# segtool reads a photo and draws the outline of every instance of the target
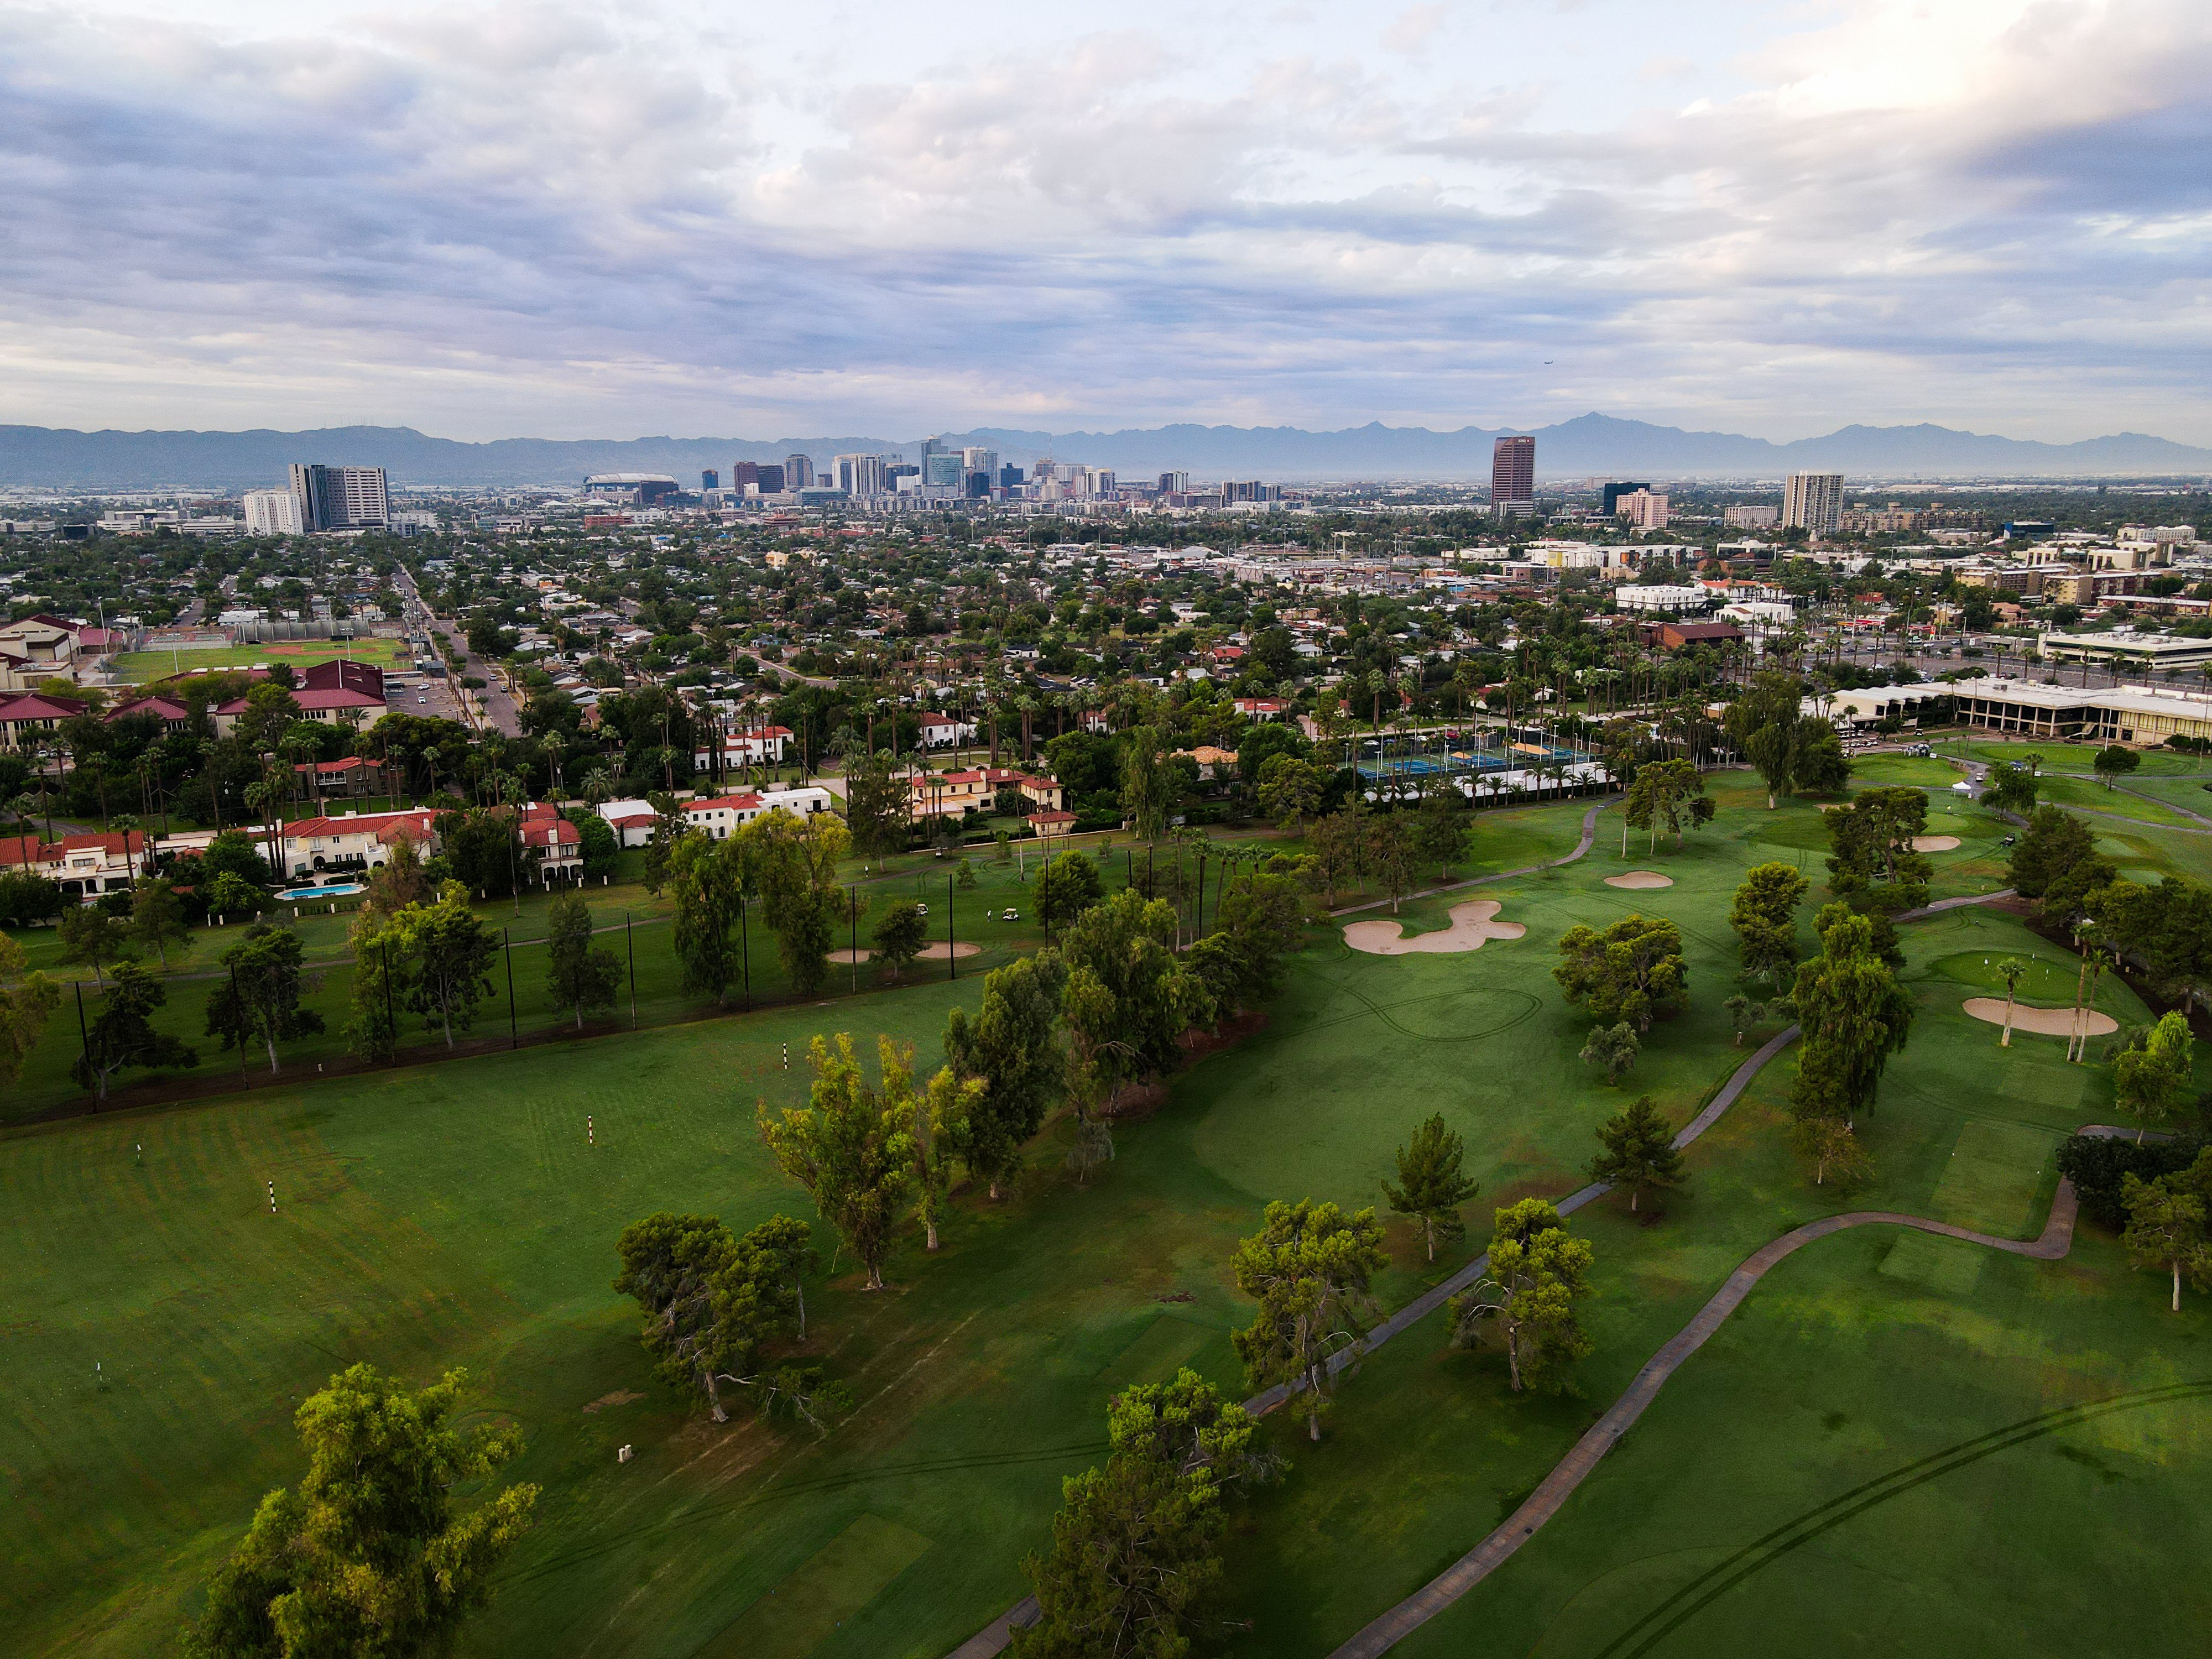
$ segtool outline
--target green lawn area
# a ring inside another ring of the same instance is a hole
[[[342,657],[391,669],[408,650],[404,641],[370,637],[349,641],[281,641],[197,649],[150,650],[120,653],[113,659],[113,671],[125,680],[141,684],[157,681],[194,670],[264,666],[283,662],[299,669]]]
[[[2166,826],[2189,825],[2192,821],[2169,808],[2124,790],[2109,788],[2100,781],[2045,774],[2039,777],[2039,801],[2091,812]],[[2204,795],[2205,801],[2212,803],[2212,795]]]
[[[1598,1122],[1642,1091],[1684,1121],[1741,1060],[1719,1009],[1735,977],[1726,902],[1747,864],[1784,855],[1821,875],[1809,804],[1766,813],[1754,779],[1717,778],[1723,817],[1680,848],[1620,848],[1616,807],[1585,860],[1494,888],[1527,937],[1461,956],[1365,957],[1318,926],[1258,1033],[1184,1071],[1158,1115],[1117,1128],[1115,1160],[1079,1190],[1061,1166],[1065,1126],[1049,1127],[1009,1203],[963,1192],[934,1258],[909,1236],[875,1296],[842,1262],[808,1286],[809,1316],[858,1405],[826,1439],[738,1419],[718,1429],[652,1376],[631,1310],[608,1289],[620,1226],[657,1207],[709,1210],[736,1226],[812,1208],[775,1175],[752,1128],[754,1101],[801,1098],[803,1043],[817,1031],[889,1032],[932,1065],[946,1010],[975,1004],[983,966],[1035,945],[1026,921],[960,975],[871,994],[318,1082],[309,1073],[245,1096],[0,1132],[0,1244],[21,1267],[0,1289],[10,1358],[0,1450],[15,1500],[0,1520],[0,1612],[26,1655],[161,1652],[265,1489],[296,1476],[292,1405],[355,1358],[420,1378],[460,1363],[529,1438],[512,1474],[544,1486],[538,1519],[463,1651],[937,1657],[1021,1594],[1020,1556],[1042,1544],[1062,1477],[1097,1459],[1108,1394],[1190,1364],[1241,1393],[1228,1332],[1248,1316],[1225,1263],[1271,1197],[1376,1203],[1395,1148],[1432,1110],[1468,1137],[1476,1249],[1492,1205],[1579,1185]],[[1567,1398],[1512,1399],[1496,1358],[1447,1352],[1434,1317],[1369,1360],[1315,1449],[1279,1421],[1291,1476],[1241,1514],[1230,1558],[1241,1654],[1319,1655],[1474,1544],[1747,1253],[1783,1229],[1834,1208],[1882,1206],[2039,1225],[2057,1136],[2112,1111],[2106,1071],[1964,1017],[1988,956],[2062,957],[2013,921],[1970,908],[1905,929],[1920,1022],[1868,1127],[1878,1176],[1853,1196],[1813,1189],[1787,1148],[1785,1056],[1692,1154],[1695,1185],[1651,1225],[1606,1201],[1577,1218],[1599,1254],[1592,1356]],[[2160,1284],[2089,1237],[2066,1263],[1977,1262],[1876,1229],[1814,1245],[1761,1287],[1549,1529],[1406,1651],[1597,1653],[1687,1583],[1773,1528],[1915,1459],[2058,1407],[2203,1372],[2203,1301],[2168,1316]],[[2208,1443],[2187,1407],[2142,1407],[1991,1456],[1820,1534],[1666,1639],[1765,1655],[1776,1629],[1865,1630],[1881,1652],[1936,1650],[1887,1610],[1918,1608],[1950,1647],[2009,1617],[2017,1652],[2072,1649],[2085,1601],[2098,1596],[2097,1647],[2190,1650]],[[1622,1090],[1605,1088],[1575,1059],[1588,1025],[1549,980],[1560,932],[1638,910],[1684,927],[1693,1006],[1656,1029]],[[1472,874],[1571,848],[1583,802],[1480,815]],[[1394,1219],[1386,1306],[1442,1276]],[[947,864],[895,860],[876,896],[941,895]],[[1478,887],[1404,906],[1408,929],[1432,927]],[[2025,1579],[2008,1565],[2021,1499],[2036,1504]],[[1602,882],[1624,868],[1662,871],[1674,886],[1631,893]],[[990,866],[969,911],[1020,900]],[[1971,844],[1936,861],[1960,885],[1984,858]],[[2107,975],[2100,1006],[2140,1021],[2131,994]],[[1879,1562],[1883,1613],[1868,1623],[1868,1564]]]

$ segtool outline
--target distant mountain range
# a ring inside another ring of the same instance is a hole
[[[435,438],[407,428],[351,427],[301,432],[84,431],[0,425],[0,485],[130,489],[254,486],[280,483],[292,461],[385,466],[395,484],[483,486],[577,483],[589,473],[628,471],[669,472],[689,483],[708,467],[727,478],[732,463],[808,453],[818,468],[842,452],[919,455],[921,441],[855,436],[754,440],[656,437],[599,441],[503,440],[477,444]],[[1746,435],[1693,431],[1593,414],[1534,429],[1540,477],[1775,479],[1791,470],[1825,469],[1876,479],[2212,474],[2212,450],[2130,432],[2060,445],[1970,433],[1929,424],[1894,427],[1847,426],[1824,436],[1778,444]],[[943,435],[948,443],[984,445],[1025,467],[1042,455],[1112,469],[1131,478],[1176,468],[1205,480],[1487,479],[1493,440],[1513,429],[1468,427],[1450,433],[1376,424],[1334,431],[1177,424],[1158,428],[1059,434],[998,428]]]

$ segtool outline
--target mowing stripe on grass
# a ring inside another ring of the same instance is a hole
[[[2057,1408],[1962,1442],[1863,1484],[1773,1529],[1683,1587],[1594,1656],[1594,1659],[1640,1659],[1698,1611],[1775,1560],[1866,1510],[1971,1463],[2063,1429],[2113,1414],[2212,1395],[2212,1379],[2201,1379],[2118,1395]],[[1679,1610],[1655,1630],[1652,1623],[1679,1606]],[[1625,1645],[1641,1635],[1644,1638],[1632,1649]]]
[[[930,1549],[932,1540],[904,1526],[872,1514],[863,1514],[697,1650],[698,1659],[803,1659]]]
[[[1210,1328],[1163,1313],[1153,1319],[1097,1376],[1109,1396],[1127,1388],[1171,1380],[1180,1366],[1194,1354],[1214,1333]]]

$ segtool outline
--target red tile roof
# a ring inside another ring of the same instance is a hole
[[[110,722],[133,715],[154,715],[167,720],[180,720],[189,718],[191,709],[180,701],[158,693],[142,696],[118,704],[110,709],[104,718]]]
[[[88,712],[84,704],[56,699],[34,693],[27,693],[0,702],[0,722],[52,719],[68,719]]]
[[[374,834],[380,841],[387,841],[400,834],[428,840],[432,831],[434,814],[425,809],[402,812],[319,817],[295,821],[285,826],[284,834],[289,840],[320,836]]]
[[[57,842],[45,843],[22,835],[0,840],[0,866],[10,866],[58,861],[70,853],[96,849],[129,858],[143,858],[148,841],[143,832],[134,830],[64,836]]]

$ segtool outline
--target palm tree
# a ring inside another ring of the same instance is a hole
[[[283,809],[291,780],[289,773],[280,769],[280,763],[268,762],[259,781],[248,786],[245,792],[246,803],[252,811],[266,814],[265,831],[269,867],[282,880],[285,873],[282,850]]]
[[[613,796],[613,781],[605,765],[595,767],[586,774],[582,785],[584,799],[594,809]]]
[[[1996,970],[2006,984],[2008,995],[2001,1046],[2009,1047],[2012,1031],[2016,985],[2027,970],[2029,963],[2017,957],[2008,957],[1998,963]]]
[[[562,793],[562,763],[565,751],[566,741],[556,728],[548,732],[541,744],[551,773],[551,793],[556,799]],[[720,754],[719,726],[715,732],[717,761]]]

